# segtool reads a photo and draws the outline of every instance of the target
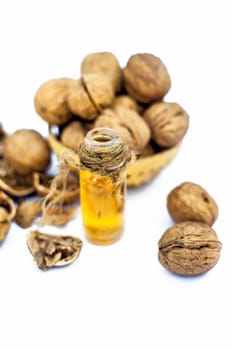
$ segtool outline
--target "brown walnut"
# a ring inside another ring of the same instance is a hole
[[[112,85],[108,78],[102,75],[98,74],[84,74],[81,79],[74,84],[70,90],[67,102],[68,106],[72,113],[81,117],[87,120],[91,120],[95,119],[100,112],[105,108],[111,105],[114,98],[114,93]]]
[[[67,78],[61,78],[49,80],[42,84],[37,91],[34,98],[34,102],[35,108],[37,112],[48,124],[61,125],[68,121],[71,117],[71,113],[67,105],[67,100],[70,88],[74,83],[75,85],[75,80]]]
[[[114,109],[107,109],[99,116],[95,122],[94,127],[109,127],[114,129],[119,132],[123,139],[128,145],[129,149],[139,154],[145,147],[148,143],[150,139],[150,131],[148,126],[141,116],[136,112],[132,110],[119,106]]]
[[[189,117],[185,110],[177,103],[159,102],[151,105],[144,113],[144,117],[150,127],[152,135],[153,140],[160,146],[164,148],[168,148],[173,146],[180,142],[184,136],[188,129],[189,123]]]
[[[175,188],[168,194],[167,201],[167,205],[168,211],[175,222],[189,221],[193,221],[205,223],[211,226],[216,220],[218,216],[218,207],[215,201],[204,188],[197,184],[190,182],[185,182]]]
[[[19,129],[11,135],[7,137],[5,148],[4,155],[6,159],[15,170],[18,174],[25,175],[32,173],[34,171],[42,171],[46,169],[49,165],[50,161],[50,150],[47,142],[37,131],[29,129]]]
[[[60,136],[61,142],[66,146],[74,150],[75,151],[77,151],[79,146],[81,142],[84,138],[86,134],[86,129],[83,124],[79,121],[72,121],[72,122],[65,126],[62,130]]]
[[[179,223],[167,229],[160,239],[158,245],[159,249],[158,258],[163,267],[172,272],[181,275],[189,275],[189,276],[201,274],[208,271],[215,266],[219,259],[221,248],[221,243],[218,238],[216,232],[206,224],[186,221],[186,222]]]
[[[116,57],[110,52],[96,52],[98,53],[93,53],[86,56],[83,60],[81,64],[81,72],[82,74],[91,73],[95,73],[103,75],[111,81],[114,91],[117,92],[121,89],[122,83],[122,71],[118,61]]]
[[[138,101],[145,103],[149,103],[160,100],[163,98],[170,88],[171,82],[170,77],[164,64],[159,58],[151,54],[144,53],[146,54],[136,54],[130,57],[124,70],[123,71],[124,83],[125,87],[130,95]]]
[[[139,105],[136,100],[131,97],[128,95],[118,95],[120,96],[116,96],[113,102],[112,107],[112,108],[119,107],[117,106],[123,107],[134,110],[135,111],[139,113],[140,113],[141,109]]]

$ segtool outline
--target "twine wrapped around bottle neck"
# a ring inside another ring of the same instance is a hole
[[[79,149],[80,167],[81,170],[88,170],[102,176],[111,176],[113,179],[117,177],[126,164],[126,160],[128,152],[128,148],[125,142],[121,139],[120,135],[111,129],[107,128],[99,128],[91,130],[87,135],[85,139],[80,145]]]

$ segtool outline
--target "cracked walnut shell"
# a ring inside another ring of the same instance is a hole
[[[144,54],[136,54],[131,56],[128,61],[126,66],[123,71],[124,85],[130,96],[134,97],[138,102],[149,103],[160,100],[163,98],[170,88],[171,82],[170,77],[164,64],[159,58],[151,54],[146,53]]]
[[[163,267],[176,274],[190,276],[205,273],[215,266],[219,259],[222,245],[217,236],[216,232],[206,224],[186,221],[175,225],[166,230],[160,239],[158,245],[159,249],[158,258]]]
[[[118,61],[116,57],[110,52],[96,52],[98,53],[93,53],[86,56],[83,60],[81,64],[81,72],[82,74],[91,73],[95,73],[103,75],[109,79],[110,80],[115,92],[116,92],[120,91],[122,84],[122,71]]]
[[[30,231],[27,237],[27,244],[30,251],[33,257],[39,268],[45,271],[54,266],[64,266],[70,264],[75,261],[78,257],[80,253],[82,246],[82,242],[79,238],[70,236],[65,236],[48,234],[37,231]]]
[[[91,120],[95,119],[100,112],[105,108],[111,105],[114,98],[114,93],[112,85],[108,78],[102,75],[98,74],[85,74],[74,84],[70,90],[69,95],[67,100],[68,106],[72,113],[83,118],[87,120]]]
[[[159,102],[151,105],[144,113],[144,117],[150,127],[152,135],[153,140],[160,146],[164,148],[168,148],[173,146],[177,144],[181,141],[188,129],[189,123],[189,117],[185,110],[177,103]]]
[[[218,216],[218,207],[215,201],[204,188],[197,184],[190,182],[185,182],[175,188],[168,194],[167,201],[167,208],[169,213],[175,222],[189,221],[193,221],[205,223],[211,227],[216,220]]]

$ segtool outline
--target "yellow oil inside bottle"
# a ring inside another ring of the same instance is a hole
[[[93,243],[103,245],[107,245],[115,242],[120,239],[122,234],[124,218],[125,190],[126,190],[125,181],[125,174],[121,174],[121,178],[117,182],[113,182],[111,177],[95,174],[86,170],[80,170],[80,191],[83,222],[87,239]]]

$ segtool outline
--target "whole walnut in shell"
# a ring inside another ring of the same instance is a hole
[[[62,144],[74,150],[75,151],[77,151],[79,146],[81,142],[85,136],[86,132],[86,130],[84,126],[81,122],[77,120],[78,121],[73,121],[71,122],[63,128],[61,132],[60,137]]]
[[[20,129],[15,132],[11,135],[7,137],[4,155],[7,160],[10,164],[15,170],[18,174],[25,175],[32,173],[34,171],[43,171],[49,166],[50,160],[50,150],[47,142],[37,131],[29,129]]]
[[[135,151],[133,152],[139,153],[143,150],[148,143],[150,139],[150,131],[148,126],[141,116],[136,112],[132,110],[122,107],[117,107],[114,109],[108,109],[104,110],[102,114],[97,118],[95,122],[94,127],[109,127],[114,129],[119,132],[124,141],[128,144],[129,149]]]
[[[140,107],[136,100],[135,100],[131,97],[128,95],[118,95],[120,96],[116,96],[113,102],[112,107],[112,108],[119,107],[117,106],[123,107],[134,110],[135,111],[139,113],[140,113],[141,108]]]
[[[151,105],[144,113],[144,117],[150,127],[152,135],[153,140],[160,146],[164,148],[168,148],[173,146],[180,142],[184,136],[188,129],[189,123],[189,117],[185,110],[177,103],[159,102]]]
[[[146,53],[144,54],[138,54],[132,55],[128,61],[126,66],[123,71],[124,84],[130,96],[136,99],[137,101],[145,103],[149,103],[160,100],[163,98],[170,88],[171,82],[170,77],[164,64],[159,58],[151,54]]]
[[[206,224],[186,221],[175,225],[166,230],[160,239],[158,245],[159,249],[158,258],[163,267],[174,273],[181,275],[189,275],[189,276],[201,274],[208,271],[216,265],[220,257],[221,245],[216,233],[213,229]]]
[[[116,57],[110,52],[96,52],[98,53],[93,53],[86,56],[83,60],[81,64],[81,72],[82,74],[91,73],[95,73],[103,75],[111,81],[114,91],[117,92],[121,89],[122,83],[122,71],[118,61]]]
[[[67,105],[67,100],[69,93],[70,86],[72,86],[75,82],[75,80],[67,78],[60,78],[58,79],[48,80],[40,86],[36,93],[34,98],[34,102],[35,108],[37,112],[48,124],[61,125],[68,121],[71,117],[71,113]]]
[[[91,120],[95,119],[100,112],[105,108],[111,105],[114,98],[114,93],[112,85],[109,79],[102,75],[92,73],[94,74],[84,74],[81,79],[74,84],[70,90],[67,102],[69,108],[72,113],[81,117],[87,120]]]
[[[168,211],[175,222],[189,221],[193,221],[205,223],[211,226],[216,220],[218,216],[218,207],[215,201],[204,188],[197,184],[190,182],[185,182],[175,188],[168,194],[167,201],[167,205]]]

